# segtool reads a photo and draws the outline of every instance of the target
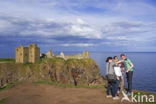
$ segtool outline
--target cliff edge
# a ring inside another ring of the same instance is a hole
[[[53,58],[49,59],[47,58],[42,60],[38,63],[34,64],[29,63],[23,64],[17,63],[19,64],[11,63],[0,63],[0,87],[3,87],[5,84],[16,81],[55,81],[61,83],[79,85],[89,85],[87,86],[96,85],[101,85],[105,82],[103,82],[103,78],[101,76],[100,70],[98,66],[94,60],[90,58],[84,59],[73,59],[65,60],[61,58]]]

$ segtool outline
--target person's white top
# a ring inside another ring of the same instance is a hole
[[[119,66],[115,66],[114,68],[116,76],[122,76],[121,69]]]

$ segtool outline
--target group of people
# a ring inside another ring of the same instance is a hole
[[[133,68],[134,66],[130,59],[126,58],[125,54],[121,54],[120,56],[121,58],[120,62],[117,56],[111,57],[107,57],[106,64],[106,77],[108,82],[107,87],[107,98],[111,98],[112,96],[113,100],[117,100],[119,99],[119,95],[120,91],[124,91],[124,72],[126,72],[127,80],[128,84],[127,95],[130,96],[132,92],[132,84]],[[110,89],[112,93],[110,95]]]

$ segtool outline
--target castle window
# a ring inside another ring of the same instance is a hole
[[[19,54],[22,56],[22,53]]]

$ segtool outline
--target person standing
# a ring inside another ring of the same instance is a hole
[[[117,69],[119,69],[121,74],[119,75],[117,75],[117,79],[118,79],[116,82],[116,93],[119,94],[119,91],[123,91],[124,89],[124,79],[123,74],[124,70],[124,66],[122,62],[121,62],[117,64],[116,64],[114,68],[115,70],[117,66]],[[113,56],[115,57],[113,58],[115,63],[118,62],[119,62],[119,60],[117,56]],[[119,86],[120,84],[120,88]]]
[[[126,54],[121,54],[120,56],[122,59],[125,67],[127,79],[128,85],[127,95],[130,96],[132,92],[132,82],[133,72],[133,68],[134,66],[130,59],[127,59],[125,55]]]
[[[113,97],[113,100],[117,100],[120,98],[116,96],[116,92],[115,87],[116,89],[115,85],[116,87],[116,81],[110,81],[108,77],[108,75],[115,75],[114,66],[115,63],[112,61],[112,57],[108,57],[106,61],[106,75],[108,83],[107,86],[107,96],[105,97],[109,98]],[[112,89],[112,96],[109,94],[111,87]]]

